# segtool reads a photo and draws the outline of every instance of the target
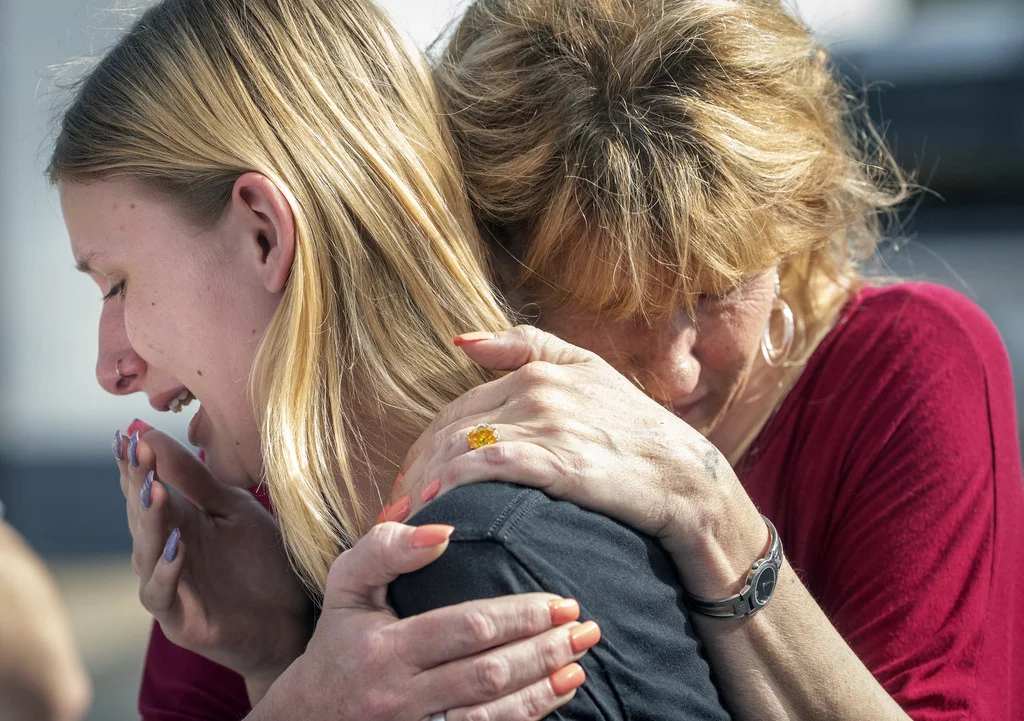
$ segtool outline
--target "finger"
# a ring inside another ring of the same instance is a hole
[[[475,362],[490,370],[516,370],[529,363],[538,361],[561,365],[592,361],[596,356],[590,352],[568,343],[533,326],[521,325],[505,331],[493,334],[481,333],[470,333],[457,337],[455,343]]]
[[[152,450],[136,431],[130,436],[126,446],[126,467],[125,471],[126,483],[124,489],[126,500],[126,511],[130,530],[136,529],[138,523],[139,513],[141,509],[140,497],[142,488],[149,474],[154,471],[156,458]]]
[[[409,448],[402,465],[403,481],[395,493],[406,493],[422,480],[420,469],[424,457],[429,457],[435,454],[439,444],[445,442],[450,427],[465,425],[467,418],[483,416],[494,416],[497,409],[505,403],[513,389],[513,382],[504,377],[473,388],[452,402],[438,413],[428,427]]]
[[[171,529],[168,523],[168,508],[172,501],[170,495],[157,480],[146,477],[141,493],[139,518],[133,538],[133,568],[140,579],[142,585],[147,584],[164,549],[164,544]],[[144,502],[148,495],[149,502],[148,508]]]
[[[471,658],[456,661],[420,674],[434,694],[431,706],[449,706],[454,698],[456,707],[492,702],[537,682],[546,680],[565,666],[578,660],[600,640],[600,629],[592,620],[584,624],[572,624],[548,631],[535,637],[492,650]]]
[[[557,498],[566,497],[572,485],[563,482],[572,476],[555,454],[538,444],[513,439],[507,440],[503,437],[498,443],[436,459],[427,470],[435,479],[418,494],[410,493],[410,515],[414,515],[424,506],[457,487],[481,481],[504,481],[542,490]]]
[[[352,547],[344,552],[334,561],[328,575],[324,598],[324,609],[355,608],[386,608],[386,587],[400,575],[420,569],[437,559],[447,549],[449,537],[454,530],[451,526],[435,524],[415,527],[389,522],[375,526]]]
[[[157,470],[160,480],[182,493],[192,504],[215,516],[227,515],[240,500],[248,501],[247,492],[219,482],[202,462],[183,445],[166,434],[156,430],[151,430],[145,434],[145,444],[152,448],[157,457]]]
[[[486,719],[490,721],[533,721],[545,718],[575,697],[576,691],[586,680],[586,675],[580,664],[572,663],[548,677],[516,692],[482,705],[447,710],[445,715],[446,721],[469,721],[469,719]]]
[[[128,441],[128,437],[119,429],[115,431],[112,443],[112,448],[114,459],[119,471],[119,482],[122,493],[127,501],[127,471],[128,467],[127,462],[126,449]]]
[[[150,578],[140,589],[140,600],[145,608],[163,623],[178,607],[178,586],[184,566],[186,548],[180,537],[179,529],[174,529],[165,541],[161,555]]]
[[[547,631],[556,626],[577,620],[580,612],[578,602],[546,593],[530,593],[467,602],[436,609],[400,620],[388,627],[387,634],[393,634],[395,647],[400,656],[415,668],[426,669],[454,660],[474,655],[486,650]]]

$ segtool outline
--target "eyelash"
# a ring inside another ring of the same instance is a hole
[[[125,282],[122,280],[116,284],[103,296],[102,300],[105,302],[115,297],[123,298],[125,291]]]

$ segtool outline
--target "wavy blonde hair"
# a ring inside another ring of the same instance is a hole
[[[175,200],[200,223],[213,223],[227,205],[236,178],[254,170],[273,180],[290,202],[296,226],[296,257],[284,295],[260,347],[253,372],[252,396],[261,425],[266,480],[292,560],[311,587],[322,590],[331,561],[369,525],[380,506],[359,498],[353,481],[356,470],[368,468],[367,444],[392,435],[418,434],[445,404],[486,378],[450,342],[457,333],[478,328],[496,330],[509,326],[501,306],[492,293],[455,156],[424,59],[381,10],[365,0],[166,0],[149,9],[84,79],[64,117],[48,173],[53,182],[129,178]],[[372,429],[374,439],[361,434],[356,418]]]
[[[873,254],[879,239],[879,215],[907,197],[907,183],[876,132],[854,116],[855,100],[834,78],[827,53],[777,0],[477,0],[466,12],[436,64],[435,77],[459,151],[474,212],[489,237],[522,264],[516,283],[548,302],[570,301],[588,310],[654,317],[685,305],[692,313],[699,294],[723,292],[779,261],[784,295],[805,320],[813,321],[835,310],[823,290],[837,285],[848,292],[858,286],[858,261]]]

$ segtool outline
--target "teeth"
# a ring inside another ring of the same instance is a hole
[[[188,406],[194,398],[194,396],[187,389],[183,391],[169,403],[168,409],[172,412],[179,413],[183,407]]]

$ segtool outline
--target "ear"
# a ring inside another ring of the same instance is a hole
[[[265,287],[270,293],[277,293],[283,290],[290,274],[295,254],[295,224],[291,206],[281,189],[266,176],[256,172],[247,172],[239,177],[233,186],[231,203],[241,220],[241,229],[246,247],[246,255],[252,258]]]

